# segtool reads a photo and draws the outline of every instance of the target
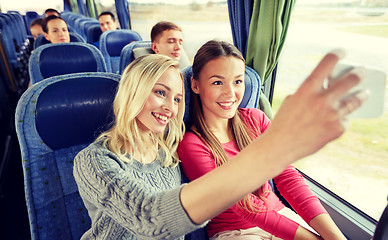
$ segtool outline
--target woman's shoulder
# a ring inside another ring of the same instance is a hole
[[[246,118],[250,117],[261,118],[265,117],[265,113],[259,109],[255,108],[239,108],[239,111],[242,117]]]
[[[112,154],[112,153],[105,145],[103,140],[96,140],[83,149],[76,155],[76,159],[82,157],[82,158],[89,157],[106,156]]]
[[[190,144],[201,141],[199,137],[191,131],[190,130],[188,131],[184,134],[182,141],[179,144],[179,146],[184,146],[182,145]]]

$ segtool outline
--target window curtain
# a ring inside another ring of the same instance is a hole
[[[85,9],[83,0],[77,0],[77,2],[79,13],[80,14],[85,16]]]
[[[247,47],[246,64],[256,70],[259,74],[263,83],[269,78],[277,63],[286,37],[291,14],[296,0],[255,0],[254,2],[249,34]],[[262,109],[271,120],[273,117],[271,106],[267,98],[264,94],[260,94],[259,104],[261,111]]]
[[[252,13],[253,7],[253,0],[243,0],[245,1],[237,0],[228,0],[228,5],[229,17],[231,26],[234,45],[238,48],[243,55],[245,59],[246,56],[247,44],[248,40],[249,30]]]
[[[130,19],[129,12],[128,4],[127,0],[115,0],[115,3],[116,11],[120,25],[121,29],[131,29],[130,23]]]

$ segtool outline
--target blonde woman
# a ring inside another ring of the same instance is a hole
[[[344,130],[342,119],[349,113],[345,105],[350,104],[356,108],[362,102],[362,97],[354,96],[338,108],[332,108],[343,94],[360,81],[359,77],[351,75],[340,81],[341,85],[328,90],[328,96],[320,96],[321,87],[317,88],[339,59],[333,54],[327,56],[315,71],[319,76],[309,78],[304,85],[304,90],[298,92],[286,101],[285,106],[298,104],[302,105],[287,111],[283,108],[278,113],[279,118],[259,141],[255,141],[231,161],[195,181],[182,185],[178,165],[179,160],[176,152],[177,146],[183,135],[184,90],[182,76],[179,71],[177,62],[166,56],[155,54],[151,54],[137,59],[126,68],[119,84],[113,107],[115,118],[112,128],[104,133],[93,143],[83,150],[76,156],[74,164],[74,176],[81,195],[92,221],[92,227],[83,235],[82,239],[183,239],[185,234],[205,225],[207,221],[226,209],[245,195],[262,185],[268,179],[279,174],[286,166],[300,158],[318,150],[326,143],[342,134]],[[297,124],[291,123],[288,119],[303,115],[304,119]],[[293,132],[290,127],[297,129],[301,138],[292,140]],[[281,148],[271,145],[274,141],[280,143]],[[289,145],[283,148],[285,141],[290,141]],[[338,120],[333,120],[332,116],[338,116]],[[311,112],[306,113],[305,109],[310,108]],[[323,132],[323,126],[330,127]],[[315,116],[322,111],[323,115]],[[339,96],[333,98],[334,93]]]

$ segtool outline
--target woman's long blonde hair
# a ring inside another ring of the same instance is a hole
[[[215,135],[210,131],[204,118],[200,96],[191,91],[190,110],[190,115],[192,118],[193,124],[191,130],[193,132],[208,146],[213,155],[216,166],[220,166],[229,160],[229,159],[222,145]],[[221,41],[211,40],[206,43],[200,48],[195,56],[192,68],[193,74],[193,78],[195,81],[199,81],[199,76],[202,69],[209,61],[222,57],[234,57],[241,60],[245,63],[245,60],[242,55],[236,47],[229,43]],[[240,115],[239,111],[237,111],[234,117],[229,120],[229,126],[232,131],[233,137],[237,146],[240,151],[252,142],[252,141],[261,134],[258,129],[254,129],[249,124],[245,123]],[[249,195],[239,202],[239,206],[252,212],[260,211],[250,202]],[[260,196],[265,202],[265,197]],[[260,188],[258,192],[263,193]]]
[[[184,101],[179,102],[177,115],[168,122],[164,133],[156,134],[151,132],[149,136],[140,133],[139,127],[136,118],[141,111],[154,86],[157,81],[167,69],[171,67],[175,68],[179,71],[179,63],[169,57],[158,54],[151,54],[136,59],[131,64],[127,66],[122,75],[113,104],[113,110],[115,118],[113,126],[108,130],[100,135],[98,139],[103,139],[105,145],[124,162],[128,163],[132,161],[135,152],[143,156],[146,154],[145,138],[149,137],[155,141],[158,145],[158,149],[163,151],[162,155],[159,159],[165,167],[169,166],[173,167],[177,165],[179,161],[177,150],[178,143],[182,140],[184,129],[183,119],[184,111]],[[180,75],[183,83],[183,78],[181,74]],[[184,94],[184,87],[181,92]]]

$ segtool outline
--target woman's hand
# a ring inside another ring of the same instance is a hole
[[[362,91],[343,99],[350,89],[357,85],[366,74],[366,70],[362,68],[356,68],[330,85],[328,88],[324,88],[324,83],[340,58],[344,56],[344,51],[337,50],[327,54],[294,94],[286,98],[276,115],[267,133],[276,134],[276,145],[286,147],[288,153],[284,155],[291,160],[288,164],[298,159],[314,153],[321,148],[327,143],[343,134],[346,128],[348,120],[347,115],[359,107],[368,97],[368,92]],[[284,133],[280,137],[278,133]]]

